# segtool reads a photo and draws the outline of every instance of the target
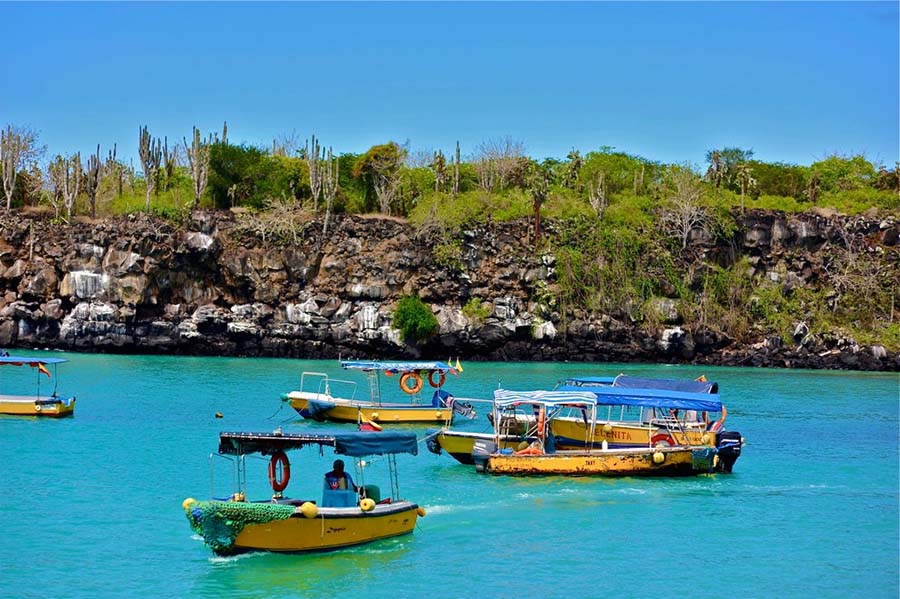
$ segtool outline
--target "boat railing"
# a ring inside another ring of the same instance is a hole
[[[327,373],[317,372],[302,372],[300,382],[300,392],[313,392],[319,395],[326,395],[332,397],[339,397],[352,400],[355,399],[356,391],[358,383],[354,381],[332,378]]]
[[[237,491],[241,491],[243,487],[239,486],[239,481],[242,475],[242,470],[239,465],[239,458],[235,456],[231,456],[218,453],[209,453],[209,460],[210,484],[210,498],[215,498],[215,460],[218,459],[228,462],[231,467],[231,488]]]

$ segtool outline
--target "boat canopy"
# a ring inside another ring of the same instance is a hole
[[[399,361],[388,362],[370,361],[341,361],[341,366],[345,369],[352,369],[368,371],[385,371],[393,374],[398,373],[422,371],[429,371],[450,372],[455,374],[459,371],[448,363],[437,361],[432,362],[420,361],[411,361],[407,362]]]
[[[494,391],[494,404],[498,407],[512,407],[522,404],[536,404],[551,407],[594,407],[597,403],[597,399],[593,391],[584,391],[579,388],[548,391],[544,390],[526,391],[512,391],[500,389]]]
[[[378,432],[352,432],[328,434],[300,434],[224,432],[220,433],[219,454],[242,455],[257,453],[269,456],[277,451],[297,449],[312,445],[335,447],[335,453],[353,457],[405,453],[416,455],[418,451],[417,437],[413,431],[382,431]]]
[[[654,389],[676,391],[694,393],[718,393],[718,383],[704,380],[687,380],[671,379],[649,378],[637,377],[620,374],[613,379],[612,383],[612,387],[634,389]]]
[[[707,393],[693,393],[660,389],[637,388],[637,389],[609,387],[591,388],[589,392],[595,396],[598,405],[617,406],[622,405],[629,406],[663,408],[715,412],[720,412],[722,408],[722,403],[717,394]],[[571,387],[561,386],[556,391],[585,391],[586,387]]]
[[[40,364],[46,365],[49,364],[57,364],[66,362],[69,360],[58,358],[41,358],[21,356],[5,356],[0,358],[0,365],[9,365],[20,366],[27,365],[32,367],[36,367]]]

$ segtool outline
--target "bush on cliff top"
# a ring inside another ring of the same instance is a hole
[[[404,341],[419,341],[425,339],[435,333],[438,328],[438,322],[431,310],[417,295],[401,297],[393,313],[393,326],[400,331]]]

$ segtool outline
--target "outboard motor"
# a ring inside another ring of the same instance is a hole
[[[491,454],[495,453],[497,450],[497,446],[493,441],[485,440],[476,440],[473,447],[472,455],[475,465],[476,472],[483,473],[485,470],[487,461]]]
[[[426,431],[425,440],[426,438],[426,445],[429,451],[435,454],[440,455],[442,450],[440,445],[436,438],[440,431],[441,430],[430,429]]]
[[[719,459],[719,470],[726,473],[731,473],[735,462],[740,457],[743,440],[741,434],[735,431],[723,431],[718,434],[717,441],[717,448]]]

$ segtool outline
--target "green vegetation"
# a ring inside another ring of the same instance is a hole
[[[438,327],[438,323],[430,308],[416,295],[401,297],[393,313],[393,327],[400,331],[404,340],[411,341],[421,341],[434,334]]]
[[[462,313],[470,320],[476,323],[484,322],[491,314],[492,310],[490,303],[486,302],[480,298],[472,296],[462,308]]]
[[[388,140],[360,154],[346,153],[333,157],[317,144],[273,143],[272,148],[231,143],[226,129],[204,141],[195,130],[192,143],[172,151],[142,128],[145,152],[155,164],[132,166],[110,154],[100,170],[96,207],[99,216],[148,211],[173,221],[182,222],[193,206],[240,211],[236,231],[267,243],[298,244],[312,219],[336,213],[376,213],[409,219],[422,237],[431,240],[433,262],[450,272],[465,273],[463,233],[488,223],[525,222],[533,232],[522,240],[535,252],[554,255],[557,264],[549,287],[531,283],[531,298],[541,319],[561,315],[562,327],[583,312],[608,314],[656,330],[664,317],[652,308],[661,296],[674,300],[687,327],[704,326],[737,339],[775,334],[788,339],[799,321],[818,333],[841,331],[898,348],[896,316],[898,277],[880,275],[871,269],[878,256],[862,257],[867,248],[837,248],[824,276],[809,284],[789,285],[755,276],[753,267],[737,255],[709,257],[697,254],[694,239],[714,240],[720,248],[732,245],[742,211],[760,209],[797,213],[819,208],[850,215],[872,212],[891,215],[900,211],[900,169],[871,162],[862,155],[831,155],[809,165],[762,161],[749,149],[730,147],[709,150],[705,165],[666,164],[608,147],[540,160],[525,155],[523,143],[507,138],[483,142],[469,156],[441,151],[425,154]],[[59,171],[79,162],[78,156],[53,158],[56,170],[44,168],[36,132],[22,131],[34,148],[20,164],[11,205],[50,211],[60,223],[69,218]],[[430,309],[414,296],[399,302],[395,323],[407,339],[423,339],[436,327]],[[90,215],[89,195],[85,189],[75,195],[72,216]],[[202,156],[208,158],[208,180],[199,186],[195,165]],[[473,298],[463,310],[475,321],[486,308]]]

